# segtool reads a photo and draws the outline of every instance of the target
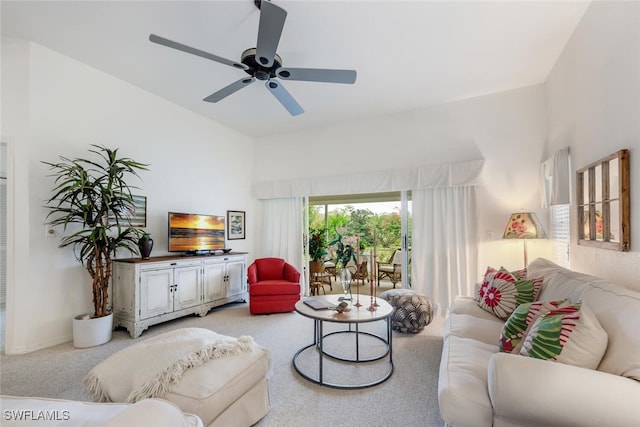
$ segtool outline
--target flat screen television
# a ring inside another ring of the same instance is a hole
[[[186,213],[168,212],[168,252],[180,252],[192,254],[208,253],[216,250],[225,248],[225,216],[207,215]]]

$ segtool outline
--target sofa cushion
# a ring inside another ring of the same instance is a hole
[[[493,313],[488,312],[483,309],[479,307],[476,300],[471,297],[459,295],[455,297],[454,301],[451,305],[450,310],[450,314],[468,314],[480,318],[494,320],[498,320]]]
[[[116,415],[102,426],[107,427],[138,426],[152,425],[155,427],[187,427],[194,426],[193,421],[188,420],[179,407],[173,403],[165,400],[157,399],[145,399],[130,406]]]
[[[469,338],[463,338],[452,335],[444,340],[438,383],[438,398],[441,415],[448,425],[459,426],[492,427],[493,410],[488,391],[487,374],[487,367],[490,359],[496,352],[497,348],[495,344],[488,344]]]
[[[263,281],[258,284],[250,285],[249,288],[249,292],[250,296],[263,295],[300,295],[300,285],[283,280],[269,280],[267,281]]]
[[[469,338],[494,346],[494,352],[498,351],[497,343],[504,322],[493,316],[493,319],[480,318],[466,314],[450,315],[446,322],[446,327],[448,334],[463,338]]]
[[[523,342],[520,354],[540,359],[557,361],[563,363],[591,369],[596,369],[601,360],[607,345],[607,334],[598,321],[595,315],[585,304],[579,303],[556,309],[539,317],[533,323]]]
[[[503,266],[502,268],[492,275],[482,293],[482,297],[478,304],[481,308],[492,313],[502,320],[506,320],[520,304],[534,301],[536,294],[537,293],[532,280],[518,278],[509,272]]]
[[[172,403],[162,400],[146,399],[134,404],[101,403],[34,397],[0,396],[0,407],[3,411],[1,425],[5,427],[50,426],[76,427],[139,426],[151,425],[156,426],[168,426],[203,427],[202,420],[196,415],[184,413]],[[31,420],[26,419],[27,414],[33,414]],[[46,420],[45,415],[49,416]]]
[[[539,316],[546,314],[557,308],[566,301],[538,301],[530,303],[520,304],[503,325],[498,345],[501,352],[519,352],[520,348],[519,344],[525,336],[528,328]]]

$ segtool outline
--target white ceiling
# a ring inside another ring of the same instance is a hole
[[[286,67],[356,69],[358,74],[354,85],[288,81],[283,84],[307,112],[292,118],[259,81],[215,104],[203,102],[203,98],[246,75],[243,71],[149,42],[148,35],[153,33],[238,62],[244,49],[256,46],[259,12],[252,0],[202,1],[1,1],[1,35],[32,40],[248,135],[259,136],[282,133],[334,123],[384,115],[544,82],[548,74],[589,4],[584,1],[456,1],[273,0],[288,12],[278,51]]]

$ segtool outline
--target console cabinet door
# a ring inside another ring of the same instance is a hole
[[[225,275],[225,266],[224,262],[216,260],[204,261],[203,272],[204,303],[210,302],[223,299],[226,295],[225,283],[224,279]]]
[[[140,272],[140,308],[140,319],[144,319],[172,312],[173,310],[173,296],[171,290],[174,283],[173,273],[173,269],[162,269],[160,270],[148,270]]]
[[[236,295],[245,292],[245,286],[246,280],[244,280],[245,270],[245,263],[242,259],[238,261],[229,261],[227,264],[227,286],[228,284],[227,296]]]
[[[185,308],[192,307],[201,304],[200,278],[201,272],[200,265],[187,267],[177,268],[174,271],[174,289],[173,293],[174,303],[173,310],[179,310]]]

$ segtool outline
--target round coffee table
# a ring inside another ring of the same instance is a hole
[[[296,371],[307,380],[320,385],[334,388],[347,389],[359,389],[374,386],[387,380],[393,374],[391,316],[393,312],[393,307],[385,301],[379,298],[373,299],[378,305],[374,311],[369,311],[370,301],[370,296],[360,295],[359,300],[363,306],[355,308],[356,294],[353,301],[345,301],[349,304],[346,311],[338,312],[334,309],[340,302],[340,295],[328,295],[316,297],[305,298],[295,303],[295,310],[300,314],[314,320],[314,337],[313,342],[297,351],[293,358],[293,364]],[[356,382],[346,383],[328,380],[325,377],[325,367],[328,361],[338,361],[343,369],[354,370],[358,369],[375,370],[374,378],[353,372]],[[339,355],[335,350],[327,349],[324,342],[329,337],[339,339],[339,347],[349,347],[353,355],[347,356]],[[385,321],[384,333],[379,335],[373,332],[363,331],[360,326],[365,323]],[[371,355],[363,347],[362,341],[372,342],[380,344],[380,350]],[[300,358],[313,356],[309,352],[315,352],[318,358],[317,371],[309,363],[303,364]],[[346,328],[325,333],[324,328],[324,322],[344,324]],[[310,301],[316,302],[331,308],[315,309],[306,303]],[[371,364],[389,358],[387,363]],[[363,377],[366,381],[356,381]]]

